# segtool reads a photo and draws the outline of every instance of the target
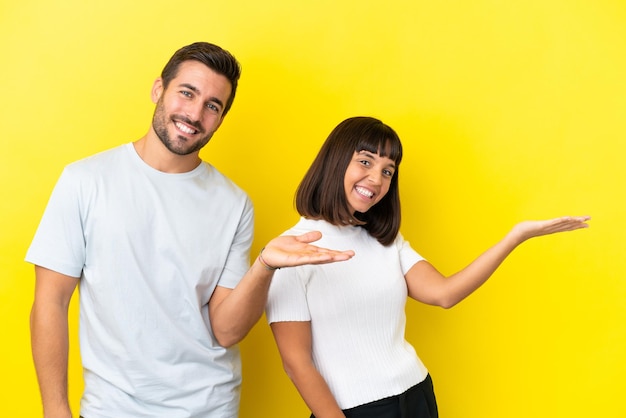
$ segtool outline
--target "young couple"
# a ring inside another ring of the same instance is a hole
[[[398,174],[403,152],[395,131],[374,118],[364,117],[348,118],[333,130],[297,191],[297,208],[303,219],[286,233],[269,241],[250,267],[249,257],[253,228],[253,211],[249,196],[207,162],[200,159],[199,153],[222,123],[233,102],[241,70],[234,56],[215,45],[200,41],[177,50],[153,84],[151,96],[156,106],[151,124],[144,137],[69,165],[57,182],[25,260],[35,264],[35,297],[31,314],[32,351],[46,418],[72,417],[67,391],[68,341],[68,306],[77,286],[80,290],[80,341],[85,385],[80,412],[85,418],[154,416],[237,418],[241,372],[238,345],[266,309],[287,372],[315,417],[437,417],[437,407],[428,371],[404,338],[406,297],[449,308],[477,289],[517,245],[532,237],[587,227],[588,216],[519,223],[499,242],[458,273],[446,278],[409,246],[399,233],[400,217]]]

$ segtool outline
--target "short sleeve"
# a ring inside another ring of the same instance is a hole
[[[270,286],[266,310],[266,316],[269,323],[275,322],[296,321],[311,321],[307,300],[306,281],[305,277],[307,268],[303,266],[301,267],[293,267],[281,269],[275,272]]]
[[[33,240],[26,254],[26,261],[72,277],[80,277],[85,263],[85,256],[86,252],[80,203],[80,186],[67,167],[63,172],[54,188]]]
[[[425,259],[413,249],[408,241],[399,233],[394,243],[397,247],[402,271],[404,275],[418,262]]]
[[[251,200],[246,196],[242,210],[236,233],[230,246],[227,260],[217,285],[232,289],[234,289],[250,267],[250,250],[253,239],[254,223],[254,210]]]

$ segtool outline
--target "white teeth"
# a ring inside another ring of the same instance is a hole
[[[189,134],[193,134],[196,132],[195,130],[190,128],[185,125],[180,123],[176,123],[177,128],[185,133]]]
[[[356,187],[356,191],[360,194],[364,196],[369,198],[373,197],[374,193],[364,188],[358,187]]]

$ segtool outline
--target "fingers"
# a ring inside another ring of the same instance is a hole
[[[273,266],[284,267],[294,266],[308,264],[322,264],[348,260],[354,256],[354,251],[350,250],[337,250],[320,247],[309,244],[320,239],[322,235],[319,231],[312,231],[296,236],[290,235],[280,236],[272,240],[264,247],[263,258],[266,264]]]
[[[568,216],[566,217],[558,218],[554,220],[551,226],[554,230],[553,232],[558,232],[574,230],[584,228],[588,228],[590,224],[586,223],[592,218],[589,216],[582,216],[572,217]]]
[[[553,220],[553,221],[565,223],[582,223],[586,222],[592,218],[589,216],[565,216],[563,217],[557,218]]]
[[[587,221],[591,219],[589,216],[579,216],[575,217],[569,216],[557,218],[554,219],[540,222],[535,232],[536,235],[545,235],[563,232],[572,231],[589,227]]]
[[[592,218],[589,216],[566,216],[558,218],[536,221],[525,221],[520,223],[513,228],[513,235],[519,237],[520,242],[533,237],[581,229],[590,227],[587,222]]]
[[[321,232],[319,231],[311,231],[295,237],[300,242],[306,243],[310,243],[319,240],[322,236]]]
[[[353,257],[355,253],[353,250],[338,250],[314,246],[312,245],[308,245],[300,251],[294,252],[290,255],[295,256],[302,258],[305,258],[309,261],[339,261],[346,260]]]
[[[312,246],[306,246],[308,248],[288,253],[284,253],[280,256],[280,260],[272,261],[267,263],[276,263],[272,265],[284,267],[290,267],[309,264],[325,264],[344,261],[348,260],[354,256],[354,251],[338,251]]]
[[[294,254],[289,257],[288,262],[291,265],[316,264],[324,264],[349,260],[354,255],[354,251],[337,251],[322,249],[323,251],[301,255],[299,256]]]
[[[320,247],[312,245],[306,247],[306,251],[311,251],[322,257],[326,259],[327,258],[331,261],[341,261],[346,260],[355,255],[354,251],[350,250],[337,250]],[[321,231],[311,231],[296,237],[298,241],[309,244],[318,240],[322,237]]]

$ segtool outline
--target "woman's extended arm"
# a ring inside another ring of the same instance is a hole
[[[425,261],[418,262],[405,274],[410,298],[429,304],[449,308],[455,305],[468,296],[484,283],[495,271],[511,252],[523,242],[531,238],[561,232],[574,230],[588,227],[587,221],[591,218],[583,215],[582,217],[563,217],[554,219],[538,221],[526,221],[518,224],[499,242],[482,254],[466,267],[460,271],[448,277],[443,276],[429,263]]]
[[[305,402],[316,418],[346,418],[338,405],[327,384],[313,364],[311,352],[312,348],[311,322],[293,322],[275,322],[270,325],[282,359],[284,369],[296,387]]]

